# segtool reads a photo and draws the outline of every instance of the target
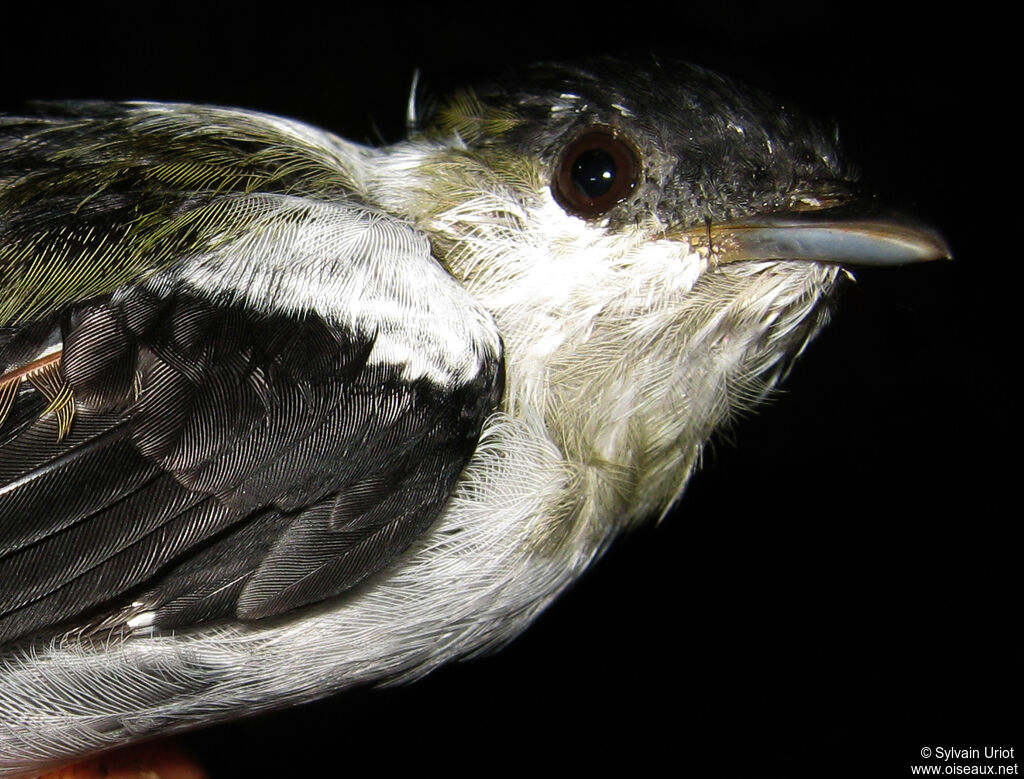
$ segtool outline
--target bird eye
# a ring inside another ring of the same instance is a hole
[[[637,155],[632,145],[615,129],[596,126],[575,137],[564,149],[558,163],[552,188],[555,198],[564,209],[574,214],[587,218],[603,214],[627,197],[636,183],[640,168]]]

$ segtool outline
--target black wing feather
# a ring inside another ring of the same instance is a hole
[[[98,619],[132,601],[153,612],[157,627],[228,617],[256,620],[341,593],[399,555],[437,515],[474,446],[484,414],[496,401],[500,383],[495,366],[488,366],[475,385],[455,390],[401,378],[400,366],[368,364],[374,336],[347,332],[312,315],[297,318],[259,313],[241,306],[226,306],[181,293],[164,297],[138,289],[94,301],[65,317],[63,375],[80,401],[70,434],[61,441],[52,415],[45,414],[2,448],[8,479],[0,497],[0,641],[48,628],[87,613]]]
[[[138,602],[147,604],[153,612],[153,623],[165,629],[173,629],[199,624],[234,613],[242,589],[265,558],[277,539],[296,518],[294,513],[271,509],[252,515],[179,564],[155,583],[152,588],[137,597]]]
[[[39,541],[102,511],[160,473],[160,469],[140,456],[123,426],[114,426],[82,444],[59,453],[52,444],[56,437],[49,424],[42,430],[30,429],[20,438],[31,438],[36,451],[53,452],[52,456],[8,484],[0,499],[0,530],[3,540],[0,550],[7,553]],[[0,581],[11,582],[2,573],[4,560],[0,560]]]
[[[5,614],[0,621],[0,636],[3,640],[42,630],[91,611],[97,606],[117,602],[117,595],[128,591],[157,574],[168,562],[235,519],[238,515],[209,498],[155,528],[128,547],[105,559],[44,597]],[[55,564],[52,559],[43,564]]]

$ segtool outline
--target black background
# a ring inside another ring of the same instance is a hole
[[[833,323],[801,360],[778,400],[715,442],[678,508],[661,523],[624,538],[594,570],[508,649],[492,657],[443,669],[412,687],[354,692],[302,708],[206,730],[187,739],[215,776],[412,774],[574,776],[908,776],[923,746],[1024,746],[1020,738],[1020,596],[1017,417],[1011,396],[1018,363],[1020,121],[1009,113],[1017,100],[1009,23],[981,8],[915,17],[882,5],[684,8],[669,10],[641,3],[608,6],[514,5],[309,9],[272,4],[274,9],[174,6],[56,13],[44,8],[9,22],[0,54],[0,103],[9,108],[30,97],[155,98],[238,105],[298,117],[358,140],[399,137],[411,71],[421,67],[426,87],[473,77],[502,63],[609,53],[687,58],[769,89],[840,123],[847,148],[883,199],[917,212],[946,233],[957,261],[861,273],[843,294]]]

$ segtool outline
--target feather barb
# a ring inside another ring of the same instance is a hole
[[[58,423],[58,440],[62,440],[70,430],[75,410],[74,393],[64,376],[61,364],[62,351],[58,351],[37,359],[5,375],[0,378],[0,428],[4,424],[13,406],[21,381],[28,381],[49,403],[43,414],[53,413]]]

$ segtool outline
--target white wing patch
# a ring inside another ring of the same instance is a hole
[[[237,197],[230,205],[233,223],[247,226],[241,237],[228,237],[215,249],[190,257],[152,278],[147,284],[159,290],[188,287],[203,295],[220,297],[264,311],[298,314],[314,311],[329,321],[375,339],[370,364],[400,364],[406,381],[426,377],[444,386],[475,377],[482,359],[493,359],[500,351],[500,339],[490,314],[433,259],[428,240],[409,225],[383,213],[352,202],[328,202],[281,195],[255,194]]]

